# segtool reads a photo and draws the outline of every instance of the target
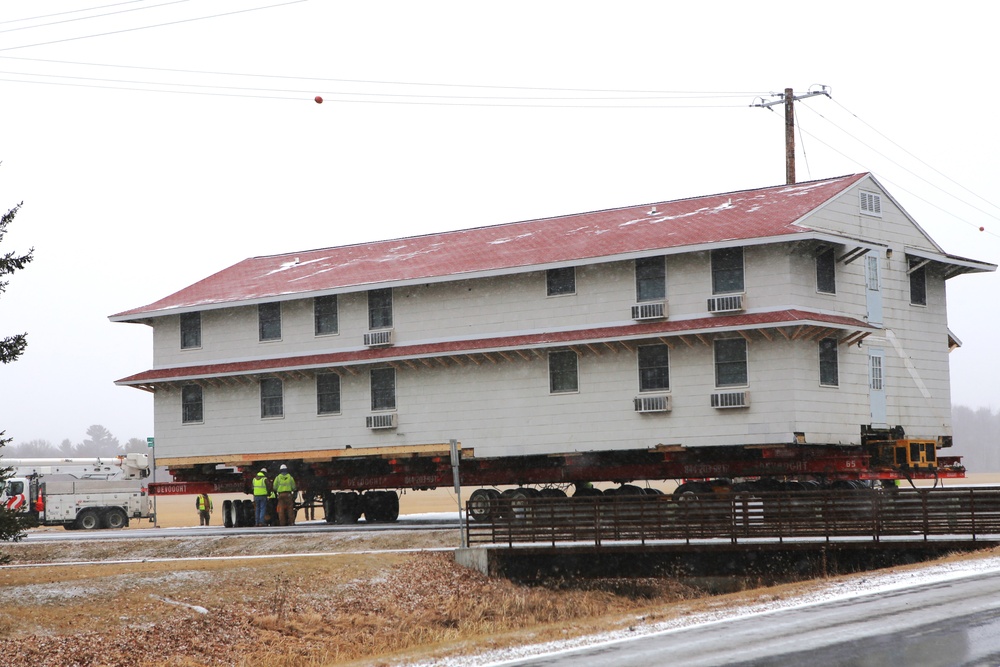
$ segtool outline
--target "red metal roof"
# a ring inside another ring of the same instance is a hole
[[[708,317],[684,320],[646,322],[626,325],[455,341],[352,350],[319,354],[190,366],[182,366],[150,370],[116,381],[120,385],[139,385],[186,379],[266,372],[281,370],[352,365],[400,359],[467,354],[616,340],[640,339],[646,337],[671,336],[725,330],[771,328],[780,326],[813,325],[852,330],[875,330],[869,324],[853,318],[794,309],[777,311]]]
[[[127,321],[180,309],[194,309],[295,294],[340,290],[356,286],[384,284],[573,262],[653,250],[786,235],[811,231],[795,223],[811,212],[869,175],[859,174],[831,179],[680,200],[391,240],[278,255],[249,258],[154,303],[110,316],[115,321]]]

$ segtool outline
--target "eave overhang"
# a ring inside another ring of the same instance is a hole
[[[944,253],[940,253],[919,248],[915,248],[907,246],[904,251],[908,257],[917,260],[917,264],[911,267],[910,272],[930,263],[935,263],[941,266],[945,279],[968,273],[980,273],[996,271],[997,265]]]
[[[527,333],[478,339],[418,343],[380,348],[362,348],[315,354],[152,369],[117,381],[117,385],[155,391],[157,387],[191,383],[209,385],[248,384],[263,376],[310,378],[317,372],[334,372],[358,375],[365,366],[382,365],[411,369],[490,364],[545,357],[551,349],[571,349],[582,355],[598,355],[634,350],[639,344],[662,343],[673,349],[679,345],[690,347],[710,346],[715,337],[738,335],[750,341],[801,340],[817,341],[823,338],[835,338],[843,345],[855,344],[880,329],[854,318],[796,309],[786,309],[687,319],[633,323],[594,328]]]

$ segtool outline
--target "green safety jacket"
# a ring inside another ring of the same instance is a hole
[[[267,479],[264,473],[258,473],[258,475],[253,478],[253,496],[265,496],[268,494],[267,487]]]
[[[275,478],[273,487],[275,492],[280,494],[286,492],[291,493],[295,492],[296,488],[295,482],[291,475],[287,473],[282,473]]]
[[[196,500],[196,506],[199,511],[204,511],[212,509],[212,502],[210,498],[207,499],[208,501],[206,507],[206,501],[207,496],[203,495],[199,495]]]

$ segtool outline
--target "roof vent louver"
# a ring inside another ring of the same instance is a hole
[[[881,195],[875,193],[860,191],[860,207],[861,213],[877,217],[882,217],[881,204]]]

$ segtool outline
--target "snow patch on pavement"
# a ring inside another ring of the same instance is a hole
[[[528,659],[550,657],[580,649],[603,646],[686,629],[691,627],[715,624],[737,619],[824,604],[861,596],[875,595],[907,588],[922,586],[993,572],[1000,571],[1000,558],[995,557],[937,565],[931,568],[866,574],[832,583],[824,589],[786,598],[726,607],[715,611],[703,612],[652,624],[641,625],[644,619],[639,617],[636,624],[622,630],[538,644],[486,651],[477,655],[438,659],[414,664],[413,667],[499,667]]]

